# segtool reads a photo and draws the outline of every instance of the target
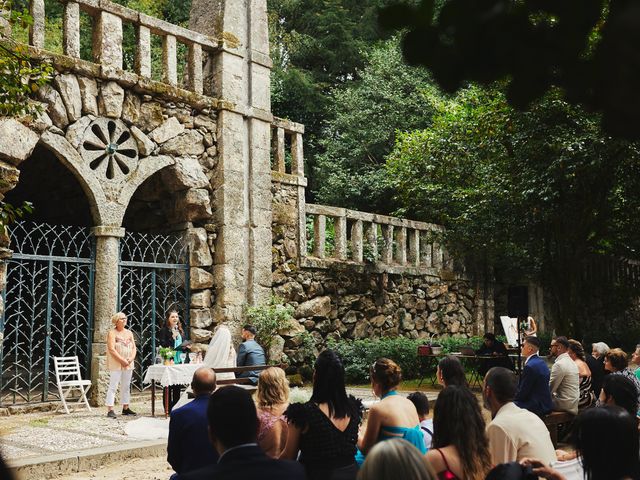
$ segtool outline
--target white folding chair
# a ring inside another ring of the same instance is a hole
[[[89,390],[91,386],[91,381],[82,379],[80,370],[79,361],[77,356],[71,357],[54,357],[54,365],[57,384],[60,398],[66,414],[70,414],[67,404],[67,398],[74,389],[78,389],[81,393],[80,397],[76,403],[84,402],[87,409],[91,410],[87,398],[86,394]]]

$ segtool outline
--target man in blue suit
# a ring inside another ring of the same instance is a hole
[[[526,409],[536,414],[541,417],[552,411],[552,400],[549,386],[550,372],[544,360],[538,356],[540,345],[540,340],[534,336],[526,337],[522,346],[522,356],[526,358],[523,369],[518,388],[514,402],[518,407]]]
[[[192,401],[181,407],[173,410],[171,414],[167,451],[167,459],[177,474],[181,474],[198,469],[212,464],[216,464],[218,460],[218,454],[209,441],[207,422],[207,410],[209,397],[216,387],[216,376],[214,371],[206,366],[195,370],[191,385],[195,397]]]
[[[302,464],[293,461],[272,459],[265,454],[257,444],[257,435],[259,423],[255,404],[249,392],[238,386],[231,385],[219,389],[210,396],[207,414],[210,438],[220,456],[217,464],[178,476],[178,480],[305,480],[306,476]]]
[[[255,341],[256,329],[251,325],[245,325],[242,330],[242,337],[244,341],[239,347],[237,355],[237,366],[266,365],[266,357],[263,348]],[[259,373],[259,371],[246,371],[248,372],[243,372],[238,375],[239,378],[249,378],[253,385],[257,385]]]

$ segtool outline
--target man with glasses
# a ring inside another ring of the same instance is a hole
[[[525,359],[524,365],[514,402],[518,407],[527,409],[541,417],[552,411],[552,401],[549,386],[550,373],[545,361],[538,354],[540,346],[540,341],[538,337],[528,336],[523,342],[521,351],[522,355]]]
[[[561,336],[551,341],[550,352],[555,359],[550,374],[549,388],[551,392],[553,404],[553,409],[559,411],[565,411],[574,415],[578,414],[579,386],[579,373],[578,368],[574,361],[568,356],[569,344],[568,338]]]

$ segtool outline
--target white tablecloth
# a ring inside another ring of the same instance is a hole
[[[204,364],[198,364],[190,363],[188,364],[169,365],[157,364],[150,366],[146,372],[143,383],[150,383],[154,380],[163,387],[174,385],[187,385],[191,383],[194,372]]]

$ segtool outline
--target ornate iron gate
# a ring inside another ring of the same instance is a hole
[[[7,287],[3,293],[5,309],[0,328],[5,334],[0,351],[0,404],[46,401],[57,397],[52,356],[79,356],[83,378],[88,378],[91,355],[92,322],[93,318],[94,239],[88,228],[19,222],[10,228],[11,244],[14,253],[7,266]]]
[[[129,327],[134,333],[138,352],[132,385],[139,389],[143,389],[142,381],[146,368],[154,363],[156,348],[156,334],[165,322],[169,311],[177,309],[185,327],[185,334],[188,335],[189,315],[189,277],[188,248],[182,235],[127,233],[120,243],[120,310],[127,314]]]

